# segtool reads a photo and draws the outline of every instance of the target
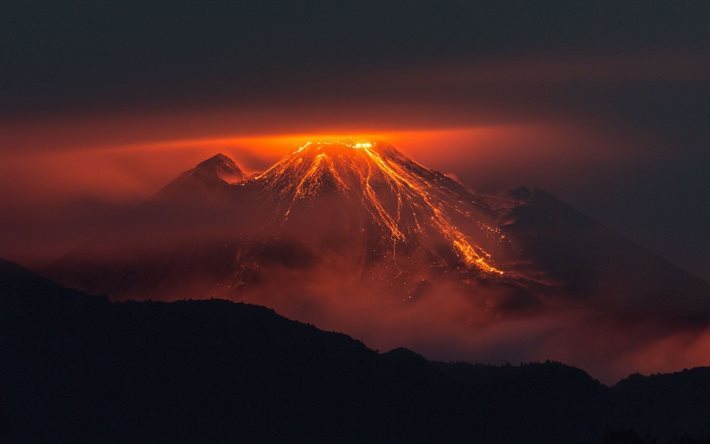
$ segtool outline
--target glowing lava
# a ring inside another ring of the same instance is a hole
[[[313,199],[326,192],[332,190],[361,202],[375,223],[381,227],[391,238],[394,252],[398,244],[403,244],[415,238],[436,237],[444,240],[467,267],[474,267],[487,273],[501,275],[505,273],[493,264],[492,255],[482,247],[473,242],[454,221],[454,216],[467,217],[472,213],[485,212],[480,203],[466,198],[459,190],[460,186],[448,178],[408,159],[391,146],[371,142],[335,141],[308,142],[263,173],[255,177],[253,181],[262,183],[267,190],[277,191],[282,200],[283,219],[287,221],[295,206],[302,200]],[[492,230],[490,225],[479,221],[480,231],[489,236]]]

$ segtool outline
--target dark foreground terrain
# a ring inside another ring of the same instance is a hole
[[[625,442],[710,442],[710,368],[699,368],[669,375],[631,376],[609,389],[580,370],[557,363],[498,366],[431,362],[403,348],[381,354],[346,336],[285,319],[267,308],[215,300],[208,301],[117,303],[57,286],[12,263],[0,262],[0,442],[213,441],[340,442]]]

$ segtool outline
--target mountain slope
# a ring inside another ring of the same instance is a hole
[[[565,293],[580,299],[590,300],[603,307],[615,307],[626,312],[650,315],[674,317],[705,324],[710,320],[710,285],[639,246],[542,190],[532,191],[522,188],[511,193],[516,202],[503,217],[502,229],[515,243],[520,255],[535,260],[537,269],[544,270],[547,276],[565,286]]]
[[[204,440],[291,441],[406,442],[600,442],[619,442],[634,431],[671,442],[680,437],[709,438],[708,418],[710,409],[710,375],[707,369],[647,378],[633,377],[610,390],[579,370],[554,363],[502,366],[434,363],[404,349],[378,354],[345,335],[324,332],[311,326],[288,320],[265,308],[216,300],[168,303],[142,302],[114,303],[61,288],[11,264],[0,261],[0,338],[5,358],[0,362],[3,426],[0,437],[5,442]],[[685,397],[689,386],[694,390],[692,398]],[[636,409],[640,403],[654,408]]]

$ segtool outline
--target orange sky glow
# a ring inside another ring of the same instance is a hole
[[[4,161],[0,168],[0,184],[15,197],[19,194],[25,202],[93,196],[112,199],[150,195],[181,172],[219,151],[230,156],[247,172],[262,171],[309,140],[330,140],[377,141],[394,145],[418,162],[461,179],[466,185],[487,188],[518,186],[518,182],[499,184],[501,176],[520,176],[520,170],[530,170],[531,161],[539,162],[541,170],[563,164],[572,174],[575,164],[597,162],[601,159],[618,156],[608,142],[600,143],[605,136],[588,132],[581,140],[590,145],[605,146],[606,151],[579,149],[581,128],[540,123],[492,124],[449,127],[402,122],[389,128],[356,124],[349,127],[332,125],[321,128],[298,129],[299,121],[272,122],[273,129],[268,131],[266,123],[253,121],[250,128],[233,113],[186,116],[163,115],[116,119],[85,118],[72,120],[28,123],[0,129],[0,139]],[[470,171],[472,177],[459,177]]]

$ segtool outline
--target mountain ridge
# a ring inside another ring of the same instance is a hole
[[[129,440],[174,439],[178,441],[240,439],[270,442],[283,440],[377,442],[405,439],[412,442],[450,441],[551,442],[631,442],[686,442],[690,439],[710,439],[710,367],[657,376],[630,376],[609,389],[580,370],[554,362],[500,366],[429,361],[405,348],[382,353],[374,351],[346,335],[328,332],[279,316],[272,309],[220,300],[112,303],[102,298],[67,290],[15,265],[0,260],[0,336],[6,354],[0,366],[0,385],[5,396],[0,412],[8,421],[0,436],[11,443],[19,438],[42,442],[62,440]]]

